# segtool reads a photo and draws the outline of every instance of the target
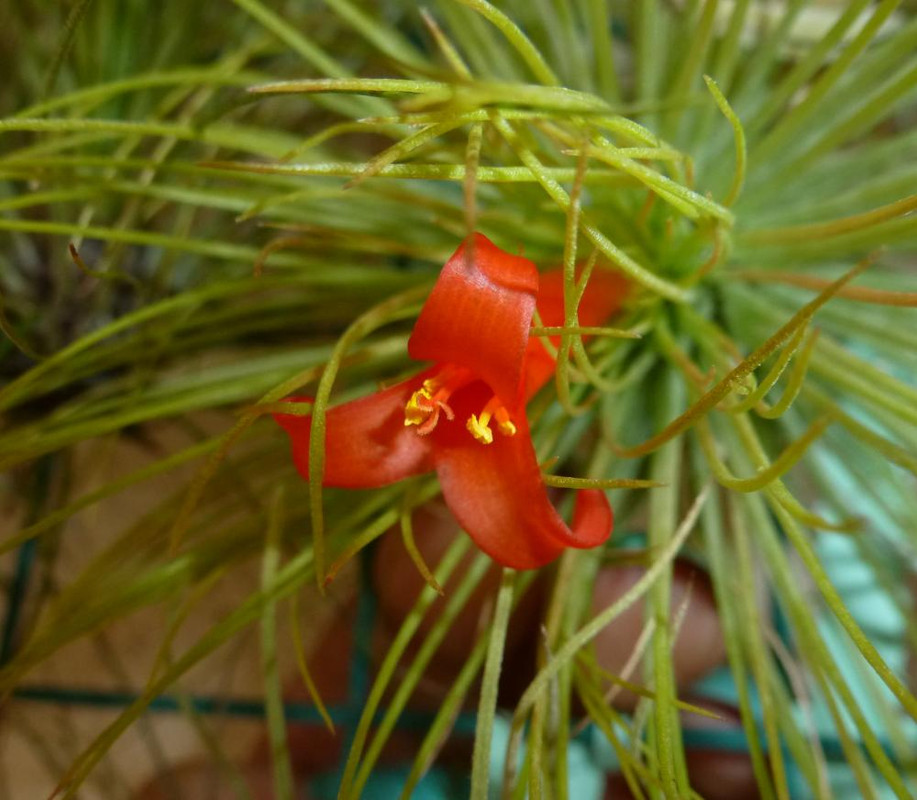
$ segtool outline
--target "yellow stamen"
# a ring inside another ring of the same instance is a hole
[[[466,426],[469,431],[476,440],[484,444],[490,444],[493,440],[493,434],[488,425],[491,415],[483,411],[479,417],[472,414],[467,421]]]
[[[508,412],[502,405],[496,409],[495,414],[498,429],[504,436],[514,436],[517,432],[517,428],[511,420]]]
[[[493,433],[489,426],[490,418],[495,417],[498,429],[504,436],[512,436],[516,434],[517,428],[511,420],[505,407],[501,405],[498,399],[495,395],[486,405],[479,415],[471,415],[466,424],[468,430],[476,440],[484,444],[490,444],[493,440]]]
[[[414,392],[405,407],[404,426],[418,425],[417,431],[418,435],[427,435],[437,426],[441,412],[449,420],[454,420],[454,413],[451,408],[446,402],[454,389],[452,382],[443,382],[436,378],[431,378],[424,381],[421,389]]]
[[[415,391],[408,402],[405,407],[405,415],[404,426],[420,425],[426,421],[434,410],[431,393],[428,389],[425,382],[423,388]]]

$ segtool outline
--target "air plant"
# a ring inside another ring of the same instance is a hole
[[[60,792],[71,797],[121,733],[195,665],[255,622],[270,632],[276,614],[306,586],[324,585],[374,540],[401,532],[413,554],[410,514],[441,491],[430,476],[352,494],[301,481],[270,415],[295,413],[286,397],[305,394],[315,399],[290,426],[308,426],[305,475],[335,452],[333,411],[417,372],[406,345],[411,326],[449,254],[476,232],[548,271],[560,268],[564,312],[549,325],[536,318],[530,338],[552,355],[554,376],[524,412],[546,485],[608,493],[617,530],[600,548],[568,550],[538,572],[550,582],[545,655],[511,715],[502,791],[566,796],[574,696],[612,747],[635,796],[689,797],[679,705],[669,654],[679,630],[669,611],[674,559],[688,549],[705,562],[717,597],[746,744],[763,797],[838,796],[845,779],[863,796],[912,797],[917,702],[904,679],[904,642],[916,641],[907,582],[915,557],[917,449],[914,180],[917,20],[896,1],[827,4],[742,2],[531,3],[442,0],[421,11],[410,3],[337,0],[289,14],[260,0],[237,0],[213,17],[205,42],[194,40],[202,22],[176,2],[169,5],[175,45],[135,70],[100,80],[77,69],[114,5],[77,3],[43,100],[29,100],[28,89],[0,125],[4,349],[0,462],[20,486],[50,464],[63,485],[78,444],[113,436],[150,437],[159,420],[185,420],[191,442],[88,494],[34,493],[28,519],[3,550],[66,535],[70,517],[130,487],[188,464],[198,465],[180,491],[134,521],[37,615],[0,673],[8,694],[65,645],[143,607],[170,602],[176,629],[212,585],[262,557],[263,583],[187,650],[171,653],[172,630],[145,689],[61,776]],[[432,762],[474,680],[481,675],[471,795],[487,797],[502,646],[511,608],[537,573],[506,571],[489,622],[417,752],[404,797]],[[381,697],[418,624],[456,560],[458,549],[436,567],[417,562],[430,583],[380,667],[342,775],[341,797],[359,797],[389,731],[432,655],[422,647],[400,678],[403,689],[381,710]],[[647,632],[640,705],[630,717],[608,706],[589,642],[640,597],[646,600]],[[644,578],[597,617],[588,612],[592,583],[627,531],[643,533]],[[629,287],[622,311],[610,322],[586,323],[577,306],[610,275]],[[286,758],[277,670],[266,670],[267,715],[280,764]],[[882,603],[884,619],[848,593],[838,559],[850,561]],[[196,411],[227,411],[216,436],[193,424]],[[466,572],[459,594],[480,582],[484,567]],[[265,664],[281,643],[265,635]],[[376,711],[389,721],[369,740]],[[125,27],[143,40],[137,19]]]

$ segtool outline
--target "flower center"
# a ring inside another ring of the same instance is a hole
[[[417,426],[418,435],[426,435],[436,428],[442,413],[449,420],[454,420],[454,413],[447,401],[454,392],[471,381],[473,377],[469,371],[461,368],[446,367],[442,371],[423,382],[421,389],[414,392],[405,407],[404,426]]]
[[[417,435],[427,435],[435,429],[443,414],[449,422],[455,419],[455,414],[448,402],[453,393],[477,379],[473,373],[465,368],[448,365],[436,374],[425,380],[419,389],[415,391],[405,405],[404,426],[416,426]],[[493,440],[493,433],[490,427],[491,420],[495,419],[497,428],[504,436],[514,436],[517,431],[508,412],[495,394],[477,415],[471,414],[466,423],[466,428],[477,441],[483,444],[490,444]]]
[[[515,435],[517,431],[516,427],[510,418],[509,413],[495,395],[485,406],[479,415],[472,414],[467,421],[466,426],[469,431],[476,440],[484,444],[490,444],[493,440],[493,433],[489,426],[490,418],[495,418],[498,430],[504,435],[509,436]]]

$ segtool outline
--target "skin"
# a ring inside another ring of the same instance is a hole
[[[676,562],[673,576],[670,619],[677,619],[680,613],[685,614],[673,648],[673,660],[678,688],[684,689],[725,661],[725,649],[711,586],[705,573],[685,562]],[[597,638],[595,643],[597,659],[604,669],[614,674],[639,682],[641,678],[640,661],[632,673],[625,676],[624,672],[645,624],[645,602],[640,600],[617,617]],[[621,566],[603,569],[597,577],[592,606],[593,614],[598,613],[628,591],[645,574],[645,568],[637,566]],[[614,698],[614,707],[630,711],[637,701],[636,695],[623,691]]]
[[[709,580],[701,570],[685,562],[677,562],[673,574],[671,619],[683,614],[681,629],[673,648],[673,671],[680,691],[723,663],[725,656],[722,634]],[[371,648],[378,663],[425,583],[405,551],[398,531],[393,531],[380,542],[374,555],[371,575],[379,612]],[[410,701],[410,708],[434,710],[454,680],[486,619],[500,578],[500,569],[495,564],[459,616]],[[500,697],[501,705],[511,707],[532,677],[535,649],[540,641],[540,621],[548,586],[540,579],[523,599],[510,620]],[[758,797],[750,761],[745,755],[689,750],[686,755],[691,785],[707,800]],[[330,705],[345,698],[352,643],[353,603],[341,610],[341,624],[336,624],[316,649],[310,668],[324,700]],[[288,736],[294,771],[301,785],[309,776],[325,771],[341,758],[341,737],[316,726],[290,726]],[[644,608],[638,602],[595,638],[595,652],[600,667],[619,675],[632,654],[643,626]],[[434,566],[458,533],[454,522],[442,506],[432,504],[418,511],[414,518],[415,540],[427,564]],[[598,575],[592,601],[593,613],[613,603],[641,577],[643,567],[627,565],[604,567]],[[255,749],[244,772],[255,799],[270,799],[270,754],[265,741]],[[412,733],[396,732],[383,753],[382,764],[408,761],[419,741]],[[196,797],[193,788],[200,785],[206,772],[213,788],[213,768],[206,764],[190,764],[177,768],[174,778],[181,782],[183,796]],[[447,742],[440,759],[442,763],[466,770],[470,761],[470,740]],[[732,709],[717,709],[720,719],[713,721],[688,714],[685,727],[696,725],[736,727],[740,724]],[[152,782],[139,793],[138,800],[161,800],[172,797],[161,782]],[[608,776],[606,798],[632,797],[619,775]],[[620,710],[632,710],[636,698],[628,692],[618,692],[611,701]],[[473,557],[470,553],[451,581],[444,586],[447,598]],[[422,641],[433,620],[423,622],[416,638]],[[446,600],[434,600],[433,616],[441,612]],[[217,800],[236,796],[227,787],[226,794],[209,794]],[[304,699],[303,688],[289,692],[291,699]],[[630,680],[641,682],[639,661]],[[470,696],[467,705],[473,709],[477,697]]]

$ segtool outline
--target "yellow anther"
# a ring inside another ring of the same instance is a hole
[[[426,435],[436,428],[442,413],[449,420],[454,419],[454,414],[451,408],[447,403],[451,390],[435,377],[424,381],[421,388],[415,391],[405,406],[404,426],[417,425],[417,435]]]
[[[504,421],[498,420],[497,426],[499,431],[506,436],[514,436],[517,432],[516,426],[508,419]]]
[[[432,394],[426,386],[426,381],[424,387],[414,392],[405,407],[405,411],[404,426],[422,425],[430,416],[433,412],[435,408],[432,398]]]
[[[490,444],[493,440],[493,434],[488,425],[491,415],[483,411],[480,418],[472,413],[466,424],[468,430],[476,440],[484,444]]]
[[[497,430],[505,436],[516,436],[516,428],[509,416],[509,412],[501,405],[495,396],[478,415],[472,414],[465,426],[474,437],[482,444],[490,444],[494,439],[494,434],[490,427],[491,416],[497,419]]]
[[[496,418],[498,430],[505,436],[514,436],[517,432],[517,428],[511,420],[507,411],[502,405],[496,409],[494,416]]]

